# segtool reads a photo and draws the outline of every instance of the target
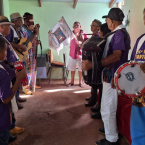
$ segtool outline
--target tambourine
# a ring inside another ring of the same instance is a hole
[[[119,91],[121,91],[122,94],[129,97],[138,97],[144,94],[145,94],[145,73],[141,70],[140,65],[141,64],[134,61],[130,61],[130,62],[125,63],[119,67],[115,73],[114,77],[114,81],[116,86]]]

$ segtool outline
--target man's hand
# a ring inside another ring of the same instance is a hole
[[[92,62],[88,60],[82,60],[82,70],[86,71],[92,69]]]
[[[20,45],[20,48],[23,52],[27,50],[27,49],[26,45]]]
[[[36,45],[39,45],[40,43],[40,41],[38,40],[36,40]]]
[[[27,76],[25,68],[24,68],[20,71],[16,71],[16,78],[21,81],[21,80]]]
[[[36,24],[35,27],[39,29],[40,28],[40,24]]]
[[[116,87],[114,83],[114,78],[112,78],[111,83],[111,87],[114,89],[116,89]]]
[[[142,63],[140,66],[141,70],[145,73],[145,63]]]
[[[39,24],[36,24],[34,29],[35,33],[35,35],[38,35],[39,34],[39,30],[40,26]]]

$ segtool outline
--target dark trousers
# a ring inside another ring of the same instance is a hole
[[[97,84],[91,85],[91,99],[97,102],[98,100],[98,104],[101,105],[102,89],[103,85],[102,87],[102,83],[98,85]],[[99,94],[98,96],[98,92],[99,90]],[[99,95],[99,99],[98,97]]]
[[[0,131],[0,145],[8,145],[9,135],[9,130],[5,130],[7,131]]]

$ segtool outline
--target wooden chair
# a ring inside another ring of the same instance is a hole
[[[62,62],[54,61],[53,58],[52,50],[50,49],[49,48],[47,55],[46,53],[46,58],[48,65],[48,69],[47,74],[48,78],[48,82],[50,85],[51,73],[52,69],[55,68],[62,68],[62,79],[64,82],[64,84],[66,84],[67,78],[67,73],[66,60],[65,53],[63,53],[63,61],[65,62]]]

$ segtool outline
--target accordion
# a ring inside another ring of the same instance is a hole
[[[82,47],[82,60],[90,60],[92,63],[92,69],[87,71],[82,70],[83,78],[85,83],[91,86],[92,85],[96,84],[97,85],[101,84],[102,80],[101,81],[101,76],[102,68],[99,68],[98,63],[98,61],[101,61],[102,57],[106,42],[107,39],[105,38],[101,38],[94,36],[91,37],[91,38],[86,41],[85,42]]]

